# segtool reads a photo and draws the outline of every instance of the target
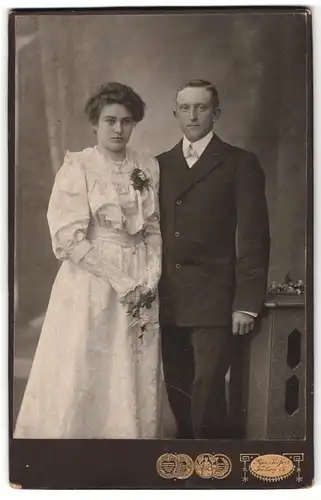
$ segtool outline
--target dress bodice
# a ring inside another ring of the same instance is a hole
[[[145,228],[149,220],[159,214],[158,201],[158,188],[159,176],[157,160],[151,156],[128,149],[124,162],[120,165],[115,164],[112,160],[102,156],[97,147],[92,147],[79,152],[67,152],[62,166],[57,174],[49,208],[50,217],[49,224],[54,250],[58,258],[66,258],[68,250],[74,245],[91,233],[93,229],[103,230],[108,228],[113,231],[135,235],[142,232]],[[136,168],[143,172],[149,184],[141,191],[135,188],[131,175]]]
[[[144,229],[148,219],[154,212],[158,210],[156,205],[158,185],[158,167],[155,159],[146,155],[141,155],[128,148],[126,156],[121,165],[116,164],[112,160],[105,157],[95,147],[89,150],[84,166],[87,182],[89,203],[95,224],[107,226],[119,231],[126,231],[130,234],[135,234]],[[139,168],[150,181],[150,185],[141,192],[134,188],[131,178],[133,170]]]

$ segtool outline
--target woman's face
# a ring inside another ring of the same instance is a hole
[[[105,105],[102,110],[97,124],[94,128],[97,134],[97,140],[99,145],[110,151],[117,152],[124,150],[131,136],[135,123],[129,110],[124,105],[114,103],[116,104]]]

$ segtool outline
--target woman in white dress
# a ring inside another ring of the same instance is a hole
[[[134,127],[144,117],[144,102],[131,88],[119,83],[108,83],[89,99],[85,109],[97,135],[97,146],[73,153],[67,152],[62,166],[57,173],[48,208],[48,219],[54,254],[63,262],[54,283],[43,327],[15,429],[14,438],[158,438],[160,397],[160,361],[157,286],[161,270],[161,239],[159,226],[158,185],[159,174],[157,161],[152,157],[130,149],[127,145]]]

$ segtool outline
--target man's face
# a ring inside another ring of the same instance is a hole
[[[176,101],[176,107],[174,111],[174,115],[179,121],[181,129],[190,142],[195,142],[207,135],[212,129],[215,116],[212,100],[212,93],[204,88],[192,87],[186,87],[178,93]]]

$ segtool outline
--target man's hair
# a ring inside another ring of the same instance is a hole
[[[85,112],[90,121],[93,125],[97,125],[102,110],[105,105],[116,104],[120,104],[126,107],[131,114],[134,121],[138,122],[142,120],[144,116],[145,104],[137,93],[129,86],[116,82],[109,82],[100,87],[88,100],[85,107]]]
[[[176,96],[176,100],[179,93],[180,92],[186,88],[190,87],[199,88],[203,88],[210,92],[212,96],[212,101],[213,109],[215,109],[219,108],[219,99],[218,92],[216,88],[211,82],[201,79],[192,79],[182,85],[177,89]]]

